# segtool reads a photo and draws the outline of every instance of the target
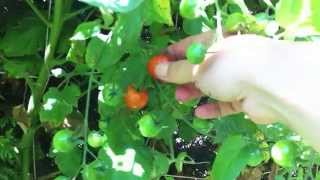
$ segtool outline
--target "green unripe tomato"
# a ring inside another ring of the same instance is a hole
[[[248,147],[249,155],[249,159],[247,163],[250,166],[254,167],[260,164],[261,164],[264,159],[264,155],[262,151],[259,147],[255,146],[250,146]]]
[[[285,167],[293,167],[296,161],[297,153],[297,146],[294,142],[287,140],[280,140],[273,145],[271,151],[271,156],[274,161],[279,165]]]
[[[194,64],[198,64],[202,62],[204,60],[207,49],[206,48],[203,44],[199,43],[192,43],[187,49],[186,56],[189,63]]]
[[[122,102],[123,98],[123,94],[122,90],[117,84],[109,83],[107,84],[105,84],[103,89],[102,92],[104,103],[110,106],[117,106]]]
[[[200,16],[201,14],[198,0],[181,0],[179,8],[180,14],[183,17],[189,19],[194,19]]]
[[[74,147],[75,149],[76,144],[73,137],[73,132],[71,130],[67,129],[64,129],[59,131],[54,135],[53,140],[53,147],[56,151],[61,152],[70,152]]]
[[[105,143],[107,139],[106,135],[103,135],[96,131],[91,131],[88,136],[88,144],[92,147],[96,148],[100,147]]]
[[[152,116],[153,115],[148,114],[146,115],[144,115],[138,122],[140,132],[144,137],[148,137],[150,138],[155,137],[159,134],[161,130],[156,124]]]

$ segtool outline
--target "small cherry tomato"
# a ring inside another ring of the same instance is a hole
[[[53,147],[56,151],[61,152],[70,152],[74,147],[75,149],[76,144],[75,144],[73,136],[73,132],[71,130],[67,129],[64,129],[59,131],[54,135],[53,140]]]
[[[262,151],[258,146],[252,145],[253,146],[248,146],[247,151],[248,149],[249,155],[249,159],[247,163],[248,165],[253,167],[258,165],[261,164],[264,159],[264,156]]]
[[[141,109],[147,105],[148,99],[148,93],[146,91],[142,91],[138,92],[133,86],[129,85],[126,93],[124,98],[126,105],[129,109],[137,110]]]
[[[91,131],[88,136],[88,144],[92,147],[96,148],[100,147],[105,143],[107,139],[106,135],[103,135],[96,131]]]
[[[198,64],[202,62],[204,60],[207,49],[206,48],[203,44],[199,43],[192,43],[187,49],[186,55],[188,62],[190,62],[192,64]]]
[[[271,152],[271,156],[274,161],[279,165],[285,167],[293,167],[296,161],[297,153],[298,155],[297,149],[297,145],[293,142],[289,140],[278,140],[272,147]]]
[[[144,115],[138,122],[140,133],[145,137],[153,137],[157,136],[160,132],[161,131],[160,127],[157,126],[156,123],[153,118],[152,115],[148,114],[146,115]]]
[[[157,78],[155,70],[156,72],[156,66],[160,63],[164,63],[170,61],[174,60],[173,59],[170,55],[163,54],[160,54],[155,56],[150,59],[147,65],[148,72],[153,78],[157,79]]]
[[[190,19],[194,19],[200,16],[201,15],[200,3],[199,4],[198,0],[181,0],[179,8],[180,15],[185,18]]]

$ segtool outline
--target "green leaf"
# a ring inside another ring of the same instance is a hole
[[[125,14],[121,14],[118,18],[118,20],[111,33],[107,36],[100,34],[95,37],[91,39],[87,48],[86,61],[91,68],[95,67],[102,72],[107,71],[108,68],[118,62],[123,55],[128,52],[133,52],[141,50],[138,44],[143,23],[141,15],[142,10],[139,8],[135,10]]]
[[[170,0],[152,0],[152,7],[154,12],[152,12],[153,17],[154,15],[154,20],[159,23],[163,23],[168,25],[171,26],[173,25],[172,17],[171,12]]]
[[[66,153],[57,153],[55,157],[55,162],[57,165],[60,171],[65,175],[72,177],[75,175],[80,167],[81,164],[82,154],[79,148],[74,148],[74,150],[70,152]]]
[[[9,59],[8,61],[4,61],[3,67],[4,69],[8,74],[10,76],[17,78],[28,78],[28,76],[33,75],[37,75],[40,70],[42,63],[42,62],[38,57],[34,56],[25,56],[25,57]]]
[[[279,25],[285,28],[287,28],[291,25],[295,24],[298,21],[301,14],[303,10],[304,2],[304,0],[281,0],[276,4],[275,18]]]
[[[222,142],[226,139],[225,138],[231,135],[239,134],[247,136],[249,136],[253,134],[257,131],[257,127],[253,122],[248,119],[245,119],[243,113],[239,113],[239,114],[222,117],[222,118],[218,120],[213,122],[216,132],[216,137],[215,141],[218,143]]]
[[[74,35],[70,38],[70,40],[75,41],[80,41],[88,39],[97,35],[100,33],[100,21],[98,20],[95,21],[85,22],[78,25],[78,26],[75,31]]]
[[[77,105],[78,98],[80,97],[80,91],[78,87],[74,85],[69,85],[71,86],[67,86],[61,91],[60,91],[56,88],[50,88],[46,93],[43,98],[44,102],[41,108],[40,113],[40,118],[41,122],[47,122],[55,126],[57,126],[61,124],[66,116],[72,112],[73,108],[73,107]]]
[[[89,43],[86,51],[85,60],[86,64],[91,68],[95,68],[96,67],[98,62],[101,61],[102,61],[101,58],[103,55],[104,50],[106,47],[106,42],[108,38],[107,36],[101,35],[102,36],[98,36],[91,39]]]
[[[320,1],[318,0],[311,0],[311,18],[313,26],[315,27],[317,31],[320,31],[320,20],[319,22],[320,16]]]
[[[170,164],[170,161],[167,156],[163,154],[156,151],[154,152],[153,161],[153,165],[152,178],[159,178],[164,175],[168,173]]]
[[[86,48],[86,42],[84,41],[72,41],[71,44],[70,48],[67,55],[67,60],[69,60],[76,63],[80,64],[84,63]]]
[[[138,146],[132,145],[127,144],[126,147],[121,150],[117,150],[111,149],[111,147],[107,145],[102,148],[99,152],[98,156],[98,160],[102,162],[99,166],[95,165],[95,170],[90,170],[92,171],[99,170],[105,174],[102,179],[121,180],[119,179],[132,180],[150,180],[153,162],[152,155],[149,149],[142,146]],[[84,179],[93,180],[97,179],[99,178],[86,178]],[[92,175],[95,175],[95,173],[91,172]]]
[[[144,0],[127,0],[123,1],[115,0],[78,0],[86,3],[88,3],[87,4],[101,8],[110,9],[113,11],[118,12],[127,12],[131,11],[139,6]]]
[[[211,173],[212,175],[212,179],[217,180],[234,180],[246,166],[247,162],[249,158],[249,154],[246,150],[245,148],[248,144],[248,143],[244,137],[239,135],[235,135],[237,136],[231,136],[227,138],[219,149],[218,154],[214,162]]]
[[[31,17],[27,17],[20,20],[17,24],[13,25],[7,29],[7,31],[3,37],[0,42],[0,51],[2,49],[6,56],[11,57],[15,57],[29,55],[33,55],[40,50],[44,48],[45,38],[45,27],[41,21],[37,18]]]
[[[186,152],[182,152],[180,153],[179,153],[177,157],[175,162],[175,166],[178,172],[182,172],[183,168],[183,166],[185,158],[189,157],[188,156]]]
[[[183,29],[186,34],[191,35],[195,35],[200,33],[201,32],[202,32],[203,23],[201,18],[198,18],[194,19],[184,19],[183,22]]]

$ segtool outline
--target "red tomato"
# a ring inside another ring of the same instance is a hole
[[[126,105],[129,109],[137,110],[141,109],[146,106],[146,105],[148,101],[148,93],[146,91],[142,91],[138,92],[133,86],[129,85],[126,93],[124,98]]]
[[[156,67],[159,63],[164,63],[170,61],[174,60],[173,59],[173,57],[169,55],[165,54],[160,54],[155,56],[150,59],[147,65],[147,68],[149,73],[153,78],[157,79],[156,72],[155,73]]]

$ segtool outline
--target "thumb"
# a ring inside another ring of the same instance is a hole
[[[184,84],[194,82],[195,78],[196,75],[199,68],[199,65],[194,65],[189,63],[185,60],[180,60],[178,61],[174,61],[162,63],[158,64],[155,69],[156,76],[161,80],[177,84]]]

